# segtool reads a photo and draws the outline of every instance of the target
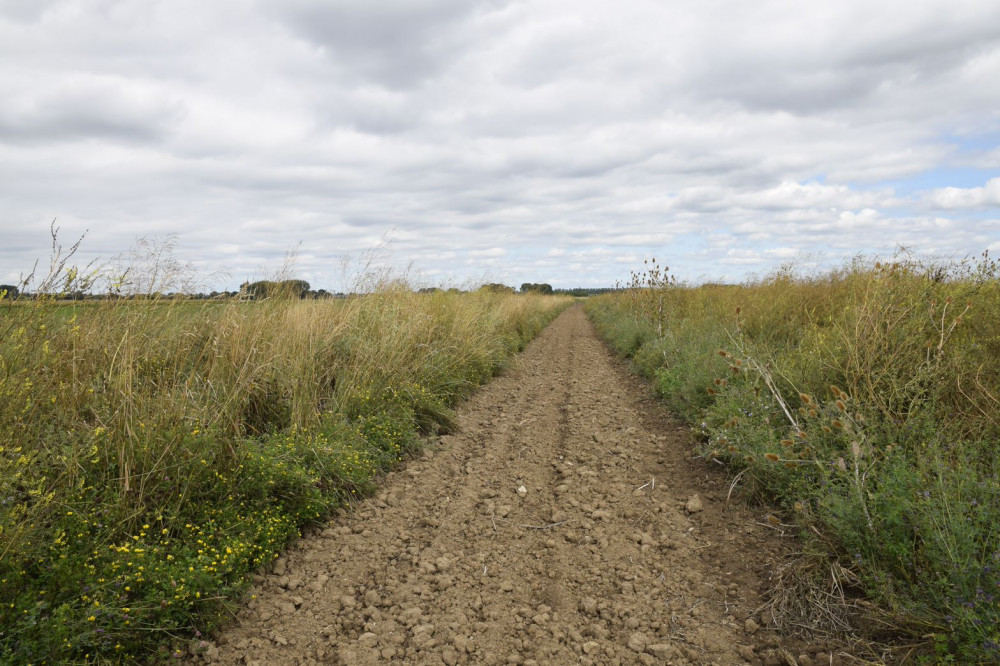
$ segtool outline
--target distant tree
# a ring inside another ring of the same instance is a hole
[[[488,283],[490,284],[485,284],[480,287],[480,291],[488,291],[498,293],[515,293],[514,288],[508,286],[500,283]]]
[[[243,283],[240,288],[240,295],[251,300],[260,300],[268,298],[291,298],[302,299],[308,295],[310,288],[309,283],[303,280],[293,280],[273,281],[263,280],[265,281],[247,282]]]
[[[532,292],[544,294],[553,294],[553,289],[551,285],[547,283],[523,283],[520,289],[521,293],[527,293]]]
[[[13,300],[17,299],[20,294],[18,287],[11,285],[0,285],[0,298],[7,300]]]
[[[437,287],[423,287],[418,290],[418,293],[437,293],[443,291]]]

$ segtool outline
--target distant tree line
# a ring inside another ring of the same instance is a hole
[[[158,292],[134,294],[98,293],[72,291],[56,295],[59,300],[149,300],[172,299],[207,300],[233,299],[237,300],[290,299],[321,299],[346,298],[347,294],[339,292],[330,292],[325,289],[312,290],[308,281],[294,279],[277,281],[265,280],[243,283],[236,291],[211,291],[206,293]],[[556,294],[583,297],[616,291],[616,288],[596,288],[580,287],[569,289],[556,289],[547,283],[522,283],[520,293]],[[23,290],[20,286],[5,284],[0,286],[1,300],[10,301],[17,299],[33,299],[37,295]],[[518,292],[513,287],[499,283],[487,283],[478,288],[483,291],[513,294]],[[415,290],[420,293],[463,293],[462,289],[454,288],[424,287]]]
[[[306,298],[310,291],[310,284],[303,280],[291,279],[278,281],[265,280],[252,282],[244,282],[240,287],[240,296],[250,300],[260,300],[268,298],[287,299],[301,299]]]
[[[568,295],[576,297],[585,297],[618,291],[620,290],[612,287],[602,288],[594,288],[576,287],[578,288],[564,289],[555,289],[553,293],[563,295]]]
[[[512,294],[515,293],[514,288],[500,283],[489,283],[481,286],[479,291],[487,291],[497,293],[508,293]]]
[[[547,283],[523,283],[520,288],[521,293],[528,293],[553,294],[553,287]]]

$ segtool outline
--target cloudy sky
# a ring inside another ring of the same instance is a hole
[[[177,237],[176,256],[201,271],[208,286],[222,290],[278,269],[287,251],[297,249],[296,273],[317,288],[342,289],[345,256],[357,266],[366,250],[425,284],[461,284],[482,278],[514,284],[545,281],[562,287],[610,285],[654,255],[683,280],[736,280],[789,262],[835,264],[859,253],[891,253],[899,244],[918,254],[957,257],[1000,249],[1000,3],[993,0],[509,0],[0,0],[0,282],[11,282],[48,253],[53,218],[67,243],[89,230],[78,257],[109,259],[128,251],[139,238]]]

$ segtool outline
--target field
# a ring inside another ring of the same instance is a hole
[[[903,255],[884,262],[860,260],[823,275],[800,275],[789,269],[737,286],[678,286],[654,263],[633,277],[629,290],[589,300],[588,309],[602,335],[654,383],[667,404],[697,431],[705,457],[729,464],[735,476],[733,492],[755,501],[776,503],[784,514],[772,516],[775,526],[792,526],[803,538],[805,555],[778,585],[775,607],[787,628],[804,627],[833,631],[864,630],[873,641],[888,635],[908,636],[919,652],[937,654],[931,660],[963,663],[1000,660],[1000,484],[997,445],[1000,440],[1000,275],[997,264],[986,255],[975,261],[931,265]]]
[[[609,359],[578,307],[564,313],[507,374],[458,413],[453,408],[506,367],[573,299],[499,291],[414,293],[402,284],[346,299],[0,301],[0,663],[146,663],[167,659],[298,664],[299,660],[491,662],[503,655],[549,663],[626,663],[629,658],[763,662],[791,655],[824,662],[830,656],[965,663],[1000,660],[1000,490],[996,446],[1000,438],[1000,268],[986,255],[974,261],[930,265],[902,255],[884,263],[860,259],[829,273],[808,275],[788,269],[738,285],[680,286],[654,262],[621,290],[586,300],[586,312],[611,349],[630,359],[695,439],[667,419]]]
[[[212,631],[246,587],[250,574],[271,563],[299,531],[373,488],[376,476],[419,447],[421,434],[447,432],[453,425],[452,405],[501,369],[571,299],[483,292],[418,294],[392,287],[360,298],[317,301],[273,299],[256,302],[110,301],[68,304],[0,300],[0,663],[50,663],[146,660],[168,655],[171,644]]]

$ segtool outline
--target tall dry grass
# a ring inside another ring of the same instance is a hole
[[[638,284],[626,292],[592,300],[588,310],[607,340],[652,379],[672,409],[692,424],[705,443],[704,453],[732,465],[742,487],[783,507],[813,549],[834,559],[846,585],[880,603],[879,622],[889,622],[935,659],[1000,660],[1000,485],[996,451],[1000,435],[1000,370],[1000,268],[988,257],[938,264],[900,255],[886,261],[862,259],[821,275],[801,275],[788,268],[739,286],[709,285],[696,287]]]
[[[532,295],[417,293],[397,284],[367,295],[340,300],[191,301],[160,299],[63,302],[52,299],[0,303],[0,661],[22,663],[146,659],[173,639],[212,628],[225,601],[237,598],[247,574],[270,562],[298,530],[370,488],[378,472],[420,445],[420,436],[451,427],[451,406],[495,373],[570,300]]]

